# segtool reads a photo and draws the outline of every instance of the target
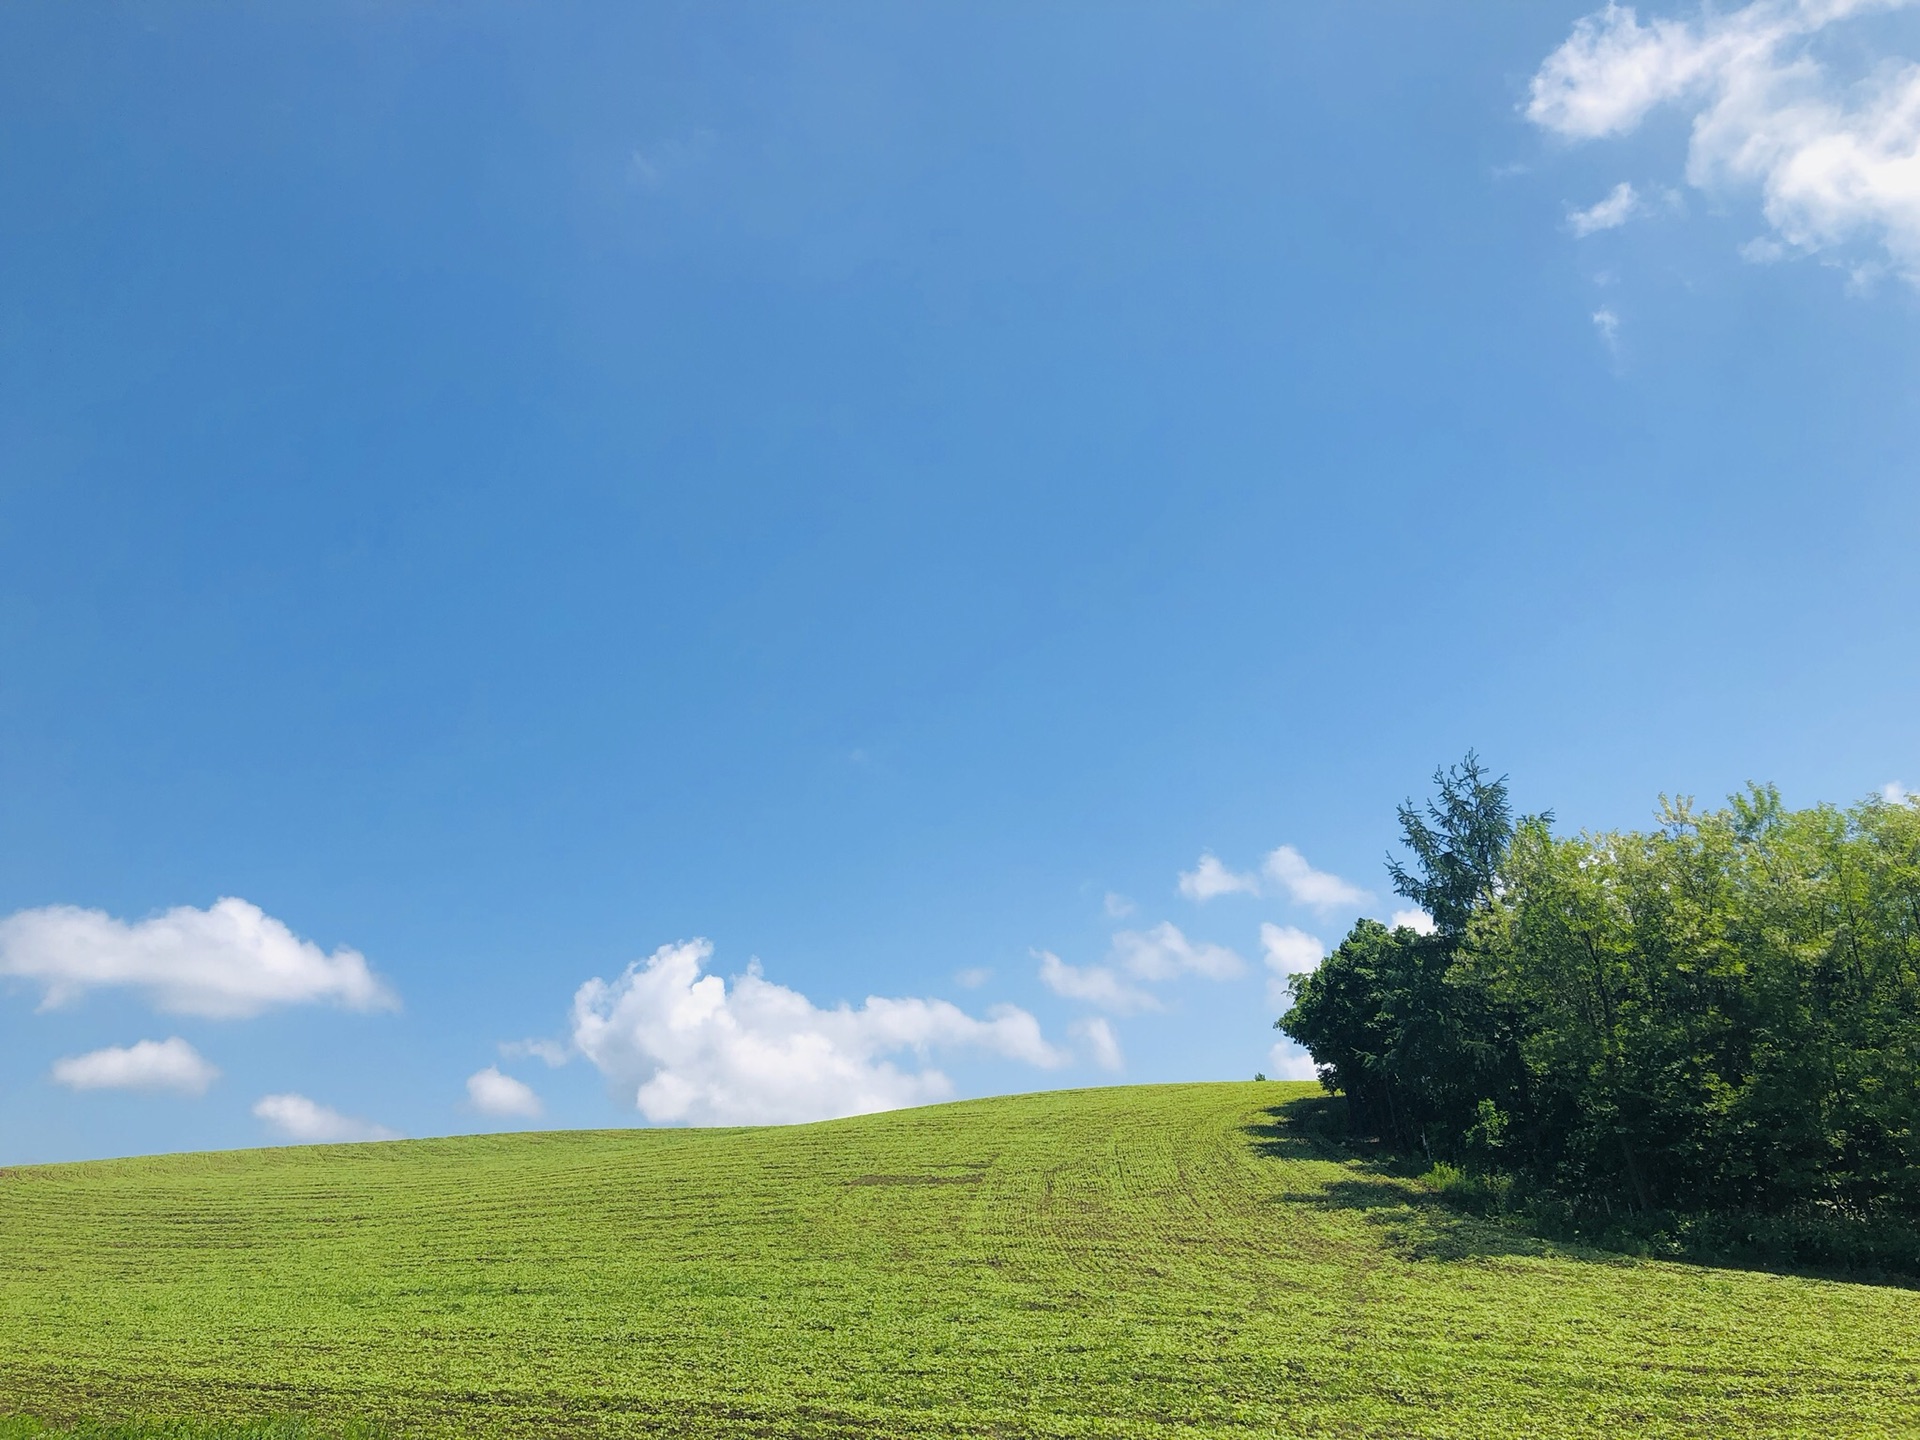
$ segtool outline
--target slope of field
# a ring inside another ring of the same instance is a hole
[[[1119,1088],[971,1102],[810,1126],[759,1130],[554,1133],[241,1152],[13,1169],[0,1179],[0,1407],[54,1418],[167,1414],[225,1418],[288,1412],[376,1420],[408,1434],[482,1434],[1238,1436],[1909,1435],[1920,1433],[1920,1294],[1904,1289],[1552,1252],[1418,1203],[1412,1191],[1315,1138],[1313,1088],[1266,1083]]]

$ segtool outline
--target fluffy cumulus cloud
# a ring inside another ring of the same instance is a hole
[[[278,1006],[325,1002],[359,1010],[394,1008],[398,1002],[357,951],[343,948],[327,953],[244,899],[224,898],[205,910],[182,906],[138,922],[125,922],[98,911],[62,905],[21,911],[0,920],[0,974],[42,986],[44,1008],[62,1007],[94,989],[125,988],[141,993],[163,1012],[238,1019]]]
[[[252,1113],[271,1127],[282,1137],[301,1143],[325,1143],[397,1139],[398,1135],[382,1126],[348,1116],[297,1093],[282,1093],[263,1096],[252,1108]]]
[[[1898,781],[1891,781],[1882,787],[1881,795],[1889,804],[1903,804],[1914,798],[1914,794]]]
[[[1424,910],[1416,907],[1393,911],[1387,924],[1390,929],[1405,927],[1423,935],[1431,935],[1436,931],[1436,925],[1432,917]]]
[[[1077,1000],[1114,1013],[1124,1014],[1161,1009],[1161,1003],[1152,993],[1130,982],[1113,969],[1103,966],[1076,967],[1063,961],[1050,951],[1037,951],[1034,956],[1040,961],[1039,978],[1053,993],[1067,999]]]
[[[1109,1022],[1103,1018],[1089,1017],[1073,1022],[1069,1032],[1085,1044],[1096,1064],[1105,1070],[1117,1072],[1124,1067],[1124,1058],[1119,1043]]]
[[[1178,891],[1187,898],[1202,902],[1224,895],[1236,893],[1258,895],[1260,889],[1257,877],[1251,874],[1232,872],[1212,852],[1204,852],[1193,871],[1181,873],[1178,877]]]
[[[1331,873],[1314,869],[1299,851],[1288,845],[1282,845],[1266,856],[1263,871],[1293,902],[1321,911],[1361,905],[1371,898],[1368,892]]]
[[[76,1090],[116,1089],[151,1092],[169,1092],[192,1096],[203,1095],[221,1072],[202,1057],[190,1043],[176,1036],[163,1041],[143,1040],[126,1047],[110,1047],[56,1061],[50,1073],[55,1082]]]
[[[942,1000],[869,998],[859,1007],[818,1008],[806,996],[765,979],[756,965],[732,983],[703,972],[712,948],[704,939],[664,947],[611,982],[595,978],[579,988],[573,1005],[573,1044],[654,1123],[731,1124],[791,1123],[871,1112],[946,1099],[953,1091],[946,1076],[926,1062],[936,1049],[972,1049],[1046,1068],[1066,1063],[1070,1056],[1047,1043],[1034,1016],[1013,1006],[999,1006],[981,1020]],[[903,1068],[893,1057],[911,1055],[919,1068]]]
[[[1677,106],[1692,118],[1685,177],[1701,190],[1757,192],[1772,235],[1746,252],[1757,259],[1791,251],[1838,254],[1861,271],[1860,252],[1877,247],[1891,267],[1920,283],[1920,67],[1907,58],[1871,53],[1872,31],[1851,31],[1852,45],[1823,43],[1830,32],[1866,15],[1904,7],[1912,0],[1756,0],[1741,7],[1702,9],[1685,18],[1640,19],[1634,8],[1613,4],[1578,21],[1566,41],[1546,59],[1532,80],[1526,114],[1538,127],[1568,140],[1585,141],[1631,133],[1658,107]],[[1854,62],[1851,73],[1835,73],[1827,57],[1844,54]]]
[[[1267,1073],[1272,1078],[1286,1080],[1313,1080],[1317,1078],[1318,1072],[1310,1054],[1289,1040],[1274,1043],[1269,1052]]]
[[[1324,943],[1317,937],[1297,928],[1268,923],[1261,926],[1261,937],[1265,963],[1273,973],[1283,976],[1314,971],[1326,954]]]
[[[1299,851],[1291,845],[1283,845],[1266,855],[1259,874],[1233,871],[1210,852],[1203,852],[1194,870],[1180,873],[1177,885],[1182,896],[1201,902],[1237,892],[1249,895],[1282,894],[1294,902],[1322,911],[1359,905],[1371,898],[1369,893],[1330,873],[1314,869]]]
[[[1269,970],[1268,995],[1269,1004],[1277,1006],[1285,1003],[1287,996],[1286,984],[1290,976],[1315,970],[1326,954],[1324,943],[1317,937],[1295,927],[1266,923],[1261,926],[1261,939],[1265,964]]]
[[[1215,944],[1191,941],[1171,923],[1162,923],[1146,931],[1120,931],[1112,937],[1111,962],[1137,978],[1150,981],[1172,980],[1187,973],[1218,980],[1232,979],[1244,973],[1247,964],[1235,951]]]
[[[525,1083],[500,1071],[496,1066],[490,1066],[468,1077],[466,1084],[469,1101],[481,1114],[506,1118],[538,1118],[542,1113],[543,1107],[536,1093]]]

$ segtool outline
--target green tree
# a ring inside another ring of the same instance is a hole
[[[1715,811],[1663,800],[1655,829],[1557,836],[1547,815],[1512,821],[1505,787],[1472,756],[1435,775],[1435,799],[1398,809],[1411,864],[1389,864],[1398,891],[1435,917],[1432,936],[1361,920],[1315,974],[1296,978],[1280,1027],[1311,1050],[1328,1087],[1346,1094],[1354,1129],[1432,1156],[1505,1169],[1576,1213],[1738,1216],[1740,1233],[1820,1236],[1829,1256],[1847,1252],[1840,1235],[1895,1233],[1920,1264],[1920,802],[1873,798],[1853,808],[1787,809],[1776,790],[1754,786]]]
[[[1276,1025],[1313,1054],[1328,1086],[1347,1095],[1349,1126],[1431,1154],[1455,1155],[1488,1094],[1504,1096],[1518,1070],[1517,1055],[1505,1018],[1462,987],[1456,968],[1473,916],[1491,906],[1500,889],[1500,863],[1512,829],[1505,777],[1493,779],[1471,751],[1459,765],[1435,771],[1436,796],[1422,811],[1409,800],[1397,812],[1414,869],[1388,862],[1397,891],[1433,916],[1437,929],[1431,936],[1362,919],[1316,972],[1292,979],[1292,1006]]]
[[[1437,793],[1421,811],[1410,798],[1397,808],[1404,842],[1416,861],[1412,871],[1390,856],[1386,866],[1397,892],[1425,910],[1443,936],[1463,936],[1472,915],[1490,905],[1499,890],[1501,862],[1514,829],[1505,776],[1491,780],[1476,753],[1470,750],[1457,767],[1437,769],[1433,778]]]

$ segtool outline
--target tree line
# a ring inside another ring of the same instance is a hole
[[[1497,1181],[1577,1225],[1659,1224],[1804,1259],[1920,1262],[1920,802],[1876,797],[1849,808],[1786,809],[1775,789],[1757,786],[1710,811],[1663,798],[1655,829],[1557,835],[1551,814],[1512,817],[1506,785],[1472,756],[1436,774],[1434,799],[1398,811],[1411,864],[1389,863],[1396,890],[1433,917],[1431,935],[1363,918],[1313,974],[1297,976],[1279,1028],[1310,1050],[1326,1088],[1344,1094],[1353,1131]]]

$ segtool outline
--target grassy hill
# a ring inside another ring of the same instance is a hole
[[[1258,1083],[1119,1088],[988,1100],[784,1129],[552,1133],[178,1156],[0,1171],[0,1407],[58,1419],[152,1414],[234,1418],[300,1411],[422,1434],[829,1436],[1269,1436],[1920,1435],[1920,1294],[1907,1289],[1555,1252],[1420,1202],[1419,1192],[1318,1138],[1313,1087]]]

